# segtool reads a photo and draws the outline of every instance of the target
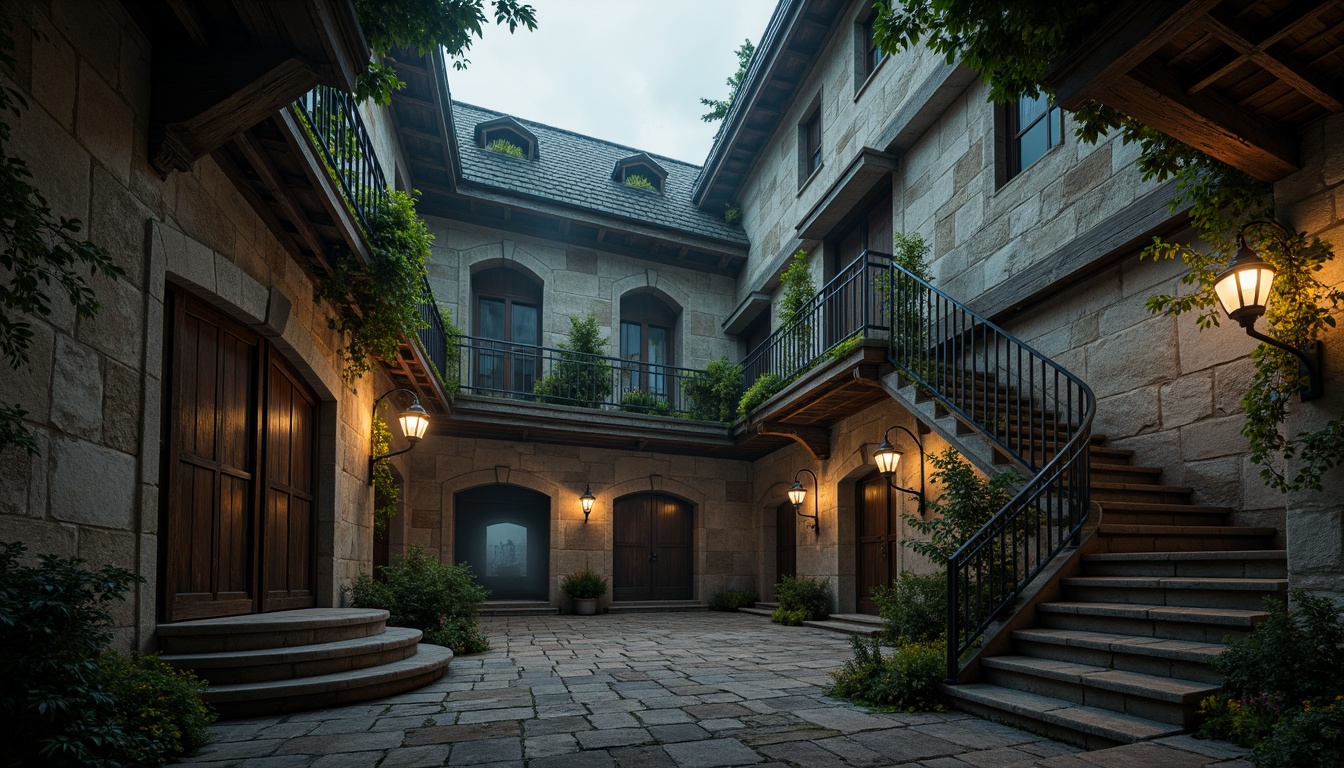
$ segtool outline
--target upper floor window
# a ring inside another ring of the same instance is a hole
[[[861,63],[860,78],[855,81],[861,83],[877,69],[886,56],[886,52],[874,42],[874,26],[877,14],[872,12],[868,18],[859,25],[858,49],[861,55]]]
[[[821,110],[819,104],[799,126],[800,151],[801,155],[800,173],[800,183],[811,177],[821,166]]]
[[[622,372],[622,391],[639,389],[665,400],[670,390],[669,376],[662,366],[675,365],[674,335],[677,313],[664,301],[652,293],[632,293],[621,298],[620,355],[627,363]]]
[[[1061,109],[1050,102],[1047,96],[1043,93],[1034,98],[1025,96],[1007,107],[1008,164],[1006,177],[1011,178],[1028,167],[1053,147],[1061,144],[1063,137],[1063,121]]]
[[[538,155],[538,142],[536,136],[526,127],[512,117],[504,116],[479,123],[475,127],[475,137],[477,145],[485,149],[502,154],[534,161]]]
[[[662,193],[667,175],[667,171],[651,157],[643,152],[617,161],[612,172],[612,179],[633,187]]]
[[[488,392],[532,393],[541,361],[536,348],[540,344],[542,293],[541,284],[522,272],[503,266],[480,271],[472,277],[474,305],[474,327],[479,340],[473,352],[473,387]]]

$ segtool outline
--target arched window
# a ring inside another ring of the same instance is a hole
[[[542,296],[542,284],[524,273],[504,266],[480,270],[472,279],[474,302],[473,325],[479,341],[474,352],[472,385],[475,391],[485,394],[516,393],[531,393],[538,374]]]
[[[622,391],[642,390],[657,397],[663,402],[668,404],[671,382],[664,366],[676,365],[674,337],[677,312],[652,292],[630,293],[621,298],[620,350],[622,359],[626,361],[622,374]]]

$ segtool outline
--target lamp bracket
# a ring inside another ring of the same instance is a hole
[[[1243,327],[1249,336],[1273,347],[1289,352],[1298,358],[1300,375],[1308,380],[1308,387],[1301,391],[1301,400],[1305,402],[1319,398],[1324,395],[1323,377],[1324,347],[1321,341],[1317,340],[1301,348],[1295,347],[1256,330],[1254,326],[1254,317],[1248,322],[1242,322]]]
[[[917,498],[919,515],[922,519],[926,513],[926,499],[924,490],[926,486],[923,445],[922,440],[916,433],[901,425],[894,425],[884,430],[883,443],[890,443],[889,436],[892,430],[899,430],[909,436],[915,443],[919,452],[920,484],[920,490],[908,488],[896,484],[889,475],[885,479],[890,488],[906,493]]]

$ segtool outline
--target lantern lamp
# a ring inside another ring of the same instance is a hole
[[[810,469],[804,468],[796,471],[794,482],[787,492],[788,497],[795,509],[797,515],[811,520],[810,526],[814,531],[819,533],[819,488],[817,476]],[[809,515],[800,511],[807,494],[806,490],[799,479],[804,472],[810,475],[813,481],[814,512]]]
[[[372,486],[374,463],[408,452],[426,435],[430,420],[430,416],[422,406],[414,392],[405,388],[396,388],[385,393],[374,401],[372,409],[372,418],[377,418],[377,412],[382,401],[391,395],[398,392],[410,395],[412,402],[397,418],[403,434],[409,445],[401,450],[370,457],[369,462],[368,482]]]
[[[922,440],[914,432],[900,425],[893,425],[884,432],[883,439],[873,454],[873,461],[891,488],[907,493],[917,498],[921,517],[925,514],[926,501],[925,496],[926,488]],[[902,454],[893,444],[890,439],[891,430],[899,430],[909,435],[919,449],[920,489],[905,488],[896,484],[893,479]]]
[[[591,492],[591,488],[590,484],[586,484],[585,490],[584,494],[580,497],[580,501],[586,524],[595,502],[595,497]]]

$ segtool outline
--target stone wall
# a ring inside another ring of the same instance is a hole
[[[337,604],[340,583],[367,565],[370,556],[369,513],[371,495],[365,483],[372,382],[366,378],[353,394],[340,380],[333,333],[326,328],[326,308],[312,302],[312,284],[210,157],[200,159],[189,173],[175,173],[162,181],[147,163],[152,49],[119,2],[91,1],[25,4],[15,12],[33,23],[37,36],[18,26],[14,85],[29,98],[29,108],[15,121],[7,149],[25,160],[56,215],[79,218],[89,238],[106,248],[127,274],[116,282],[94,281],[102,308],[96,318],[76,318],[67,302],[57,295],[51,317],[31,319],[35,338],[27,367],[0,375],[0,402],[22,404],[40,452],[31,458],[9,448],[0,464],[0,540],[23,540],[32,551],[80,556],[94,563],[126,567],[147,579],[115,610],[118,645],[151,650],[155,625],[165,284],[171,281],[268,336],[320,396],[318,582],[320,605]]]

